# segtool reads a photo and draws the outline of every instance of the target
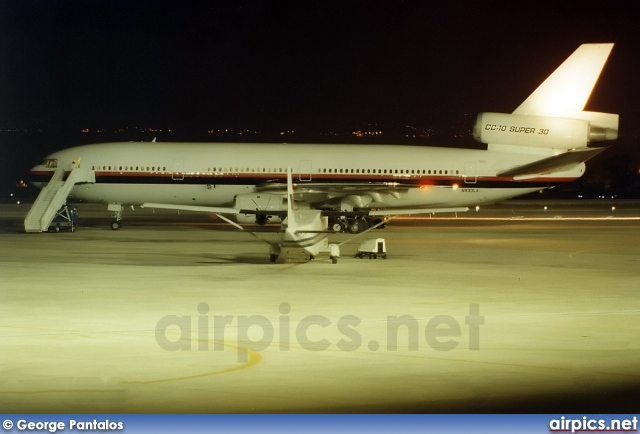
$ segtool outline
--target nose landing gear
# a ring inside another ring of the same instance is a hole
[[[123,208],[122,204],[116,203],[112,203],[108,205],[108,211],[112,211],[114,220],[110,224],[110,228],[113,230],[118,230],[122,228],[122,214]]]

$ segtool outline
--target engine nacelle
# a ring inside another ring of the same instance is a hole
[[[234,196],[234,200],[233,207],[242,210],[278,211],[278,212],[287,210],[285,199],[284,195],[278,195],[258,193],[249,193]],[[257,216],[254,214],[238,214],[235,219],[240,223],[254,223],[263,224],[267,222],[264,216]],[[267,220],[272,222],[280,221],[280,217],[274,216]]]
[[[617,130],[592,125],[590,120],[558,117],[547,117],[494,113],[479,113],[473,131],[474,138],[478,141],[487,144],[514,145],[532,147],[540,147],[558,149],[569,149],[586,147],[590,142],[608,140],[615,140],[617,136]]]

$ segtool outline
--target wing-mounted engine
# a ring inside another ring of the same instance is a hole
[[[566,114],[572,117],[531,116],[527,115],[496,113],[479,113],[473,129],[473,136],[477,141],[491,145],[507,145],[565,150],[588,147],[591,143],[618,139],[618,115],[613,114],[590,112],[575,112]]]

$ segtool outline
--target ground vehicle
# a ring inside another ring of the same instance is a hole
[[[72,232],[76,230],[78,223],[78,215],[76,207],[72,206],[69,206],[65,204],[58,210],[50,225],[48,229],[49,232],[58,232],[62,230],[68,230]]]
[[[366,241],[361,244],[355,257],[362,259],[363,258],[375,259],[379,257],[386,259],[387,256],[386,251],[386,246],[385,239],[381,238],[377,238],[375,239],[371,239]]]

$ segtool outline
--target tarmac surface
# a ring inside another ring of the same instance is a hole
[[[447,218],[400,219],[342,246],[342,256],[335,266],[324,256],[308,262],[301,257],[270,265],[267,245],[207,215],[135,209],[125,212],[123,230],[111,231],[106,206],[79,204],[81,226],[76,232],[25,234],[21,225],[30,205],[0,204],[0,407],[5,413],[394,412],[615,412],[637,412],[640,402],[640,204],[620,202],[554,202],[547,204],[513,202]],[[371,237],[385,237],[389,258],[373,260],[353,258],[360,243]],[[331,242],[345,241],[350,235],[336,234]],[[276,240],[276,233],[263,233],[264,238]]]

